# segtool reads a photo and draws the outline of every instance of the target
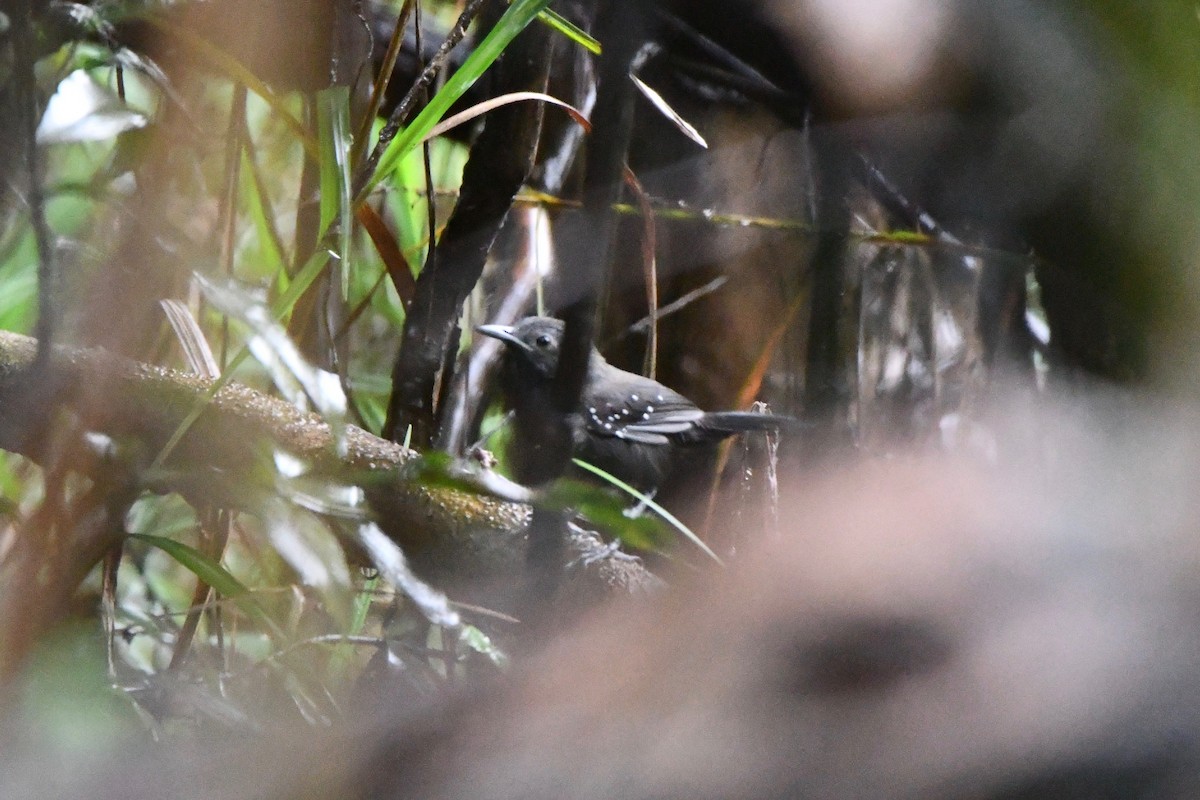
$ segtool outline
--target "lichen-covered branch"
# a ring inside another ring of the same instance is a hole
[[[345,454],[339,456],[329,424],[278,399],[233,383],[209,397],[212,381],[120,358],[98,350],[57,348],[46,375],[31,371],[37,344],[32,338],[0,331],[0,448],[46,462],[45,435],[30,435],[57,423],[57,410],[63,410],[85,430],[109,437],[121,452],[125,465],[147,488],[161,492],[176,491],[195,501],[253,512],[254,490],[273,490],[277,479],[274,458],[282,450],[308,464],[314,473],[364,488],[381,527],[404,549],[416,568],[432,581],[460,585],[476,579],[511,580],[522,569],[530,507],[461,488],[422,483],[405,468],[416,460],[417,453],[352,426],[346,430]],[[583,594],[636,591],[655,580],[635,561],[601,558],[571,573]],[[207,397],[205,408],[158,471],[143,472],[184,420]],[[83,473],[111,466],[79,462],[70,465]],[[591,544],[582,541],[570,557],[586,555]]]

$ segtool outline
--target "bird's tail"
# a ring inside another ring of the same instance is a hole
[[[785,432],[805,429],[811,426],[800,420],[786,416],[740,411],[708,412],[697,424],[706,430],[725,435],[758,431],[781,431]]]

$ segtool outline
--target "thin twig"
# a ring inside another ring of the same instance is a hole
[[[438,74],[455,46],[465,37],[467,29],[478,13],[486,0],[468,0],[463,11],[438,50],[389,117],[369,157],[360,168],[354,180],[352,196],[359,197],[388,145],[407,121],[416,104],[417,100]]]
[[[38,312],[36,335],[38,340],[37,363],[42,365],[49,357],[55,332],[56,276],[50,233],[45,214],[45,199],[43,191],[41,155],[37,141],[38,114],[37,89],[34,73],[34,24],[32,4],[26,0],[17,4],[10,19],[17,28],[13,37],[14,57],[14,83],[17,88],[21,131],[26,151],[26,161],[29,180],[27,199],[37,252]]]
[[[641,245],[648,306],[648,339],[643,372],[651,379],[655,379],[658,343],[659,296],[656,258],[657,240],[655,219],[650,198],[632,170],[626,165],[624,172],[625,184],[631,188],[642,212],[643,234]]]
[[[385,54],[376,77],[369,103],[353,142],[351,164],[357,167],[364,153],[374,119],[378,114],[403,43],[403,33],[415,5],[415,0],[405,0],[397,19]]]
[[[428,236],[428,244],[423,271],[431,271],[436,269],[437,255],[436,238],[436,204],[434,200],[434,186],[431,163],[431,147],[429,138],[422,140],[422,161],[427,200],[426,209]],[[414,21],[415,47],[419,64],[422,54],[422,13],[421,2],[417,0]],[[428,90],[424,86],[418,94],[422,103],[428,103]]]
[[[242,155],[242,143],[245,137],[245,120],[247,97],[247,89],[244,83],[235,82],[232,99],[226,145],[225,184],[218,211],[217,233],[220,238],[220,257],[222,274],[232,277],[237,217],[237,201],[240,182]],[[226,361],[228,349],[229,327],[228,317],[223,314],[221,328],[221,362]]]
[[[646,331],[654,320],[660,320],[681,310],[690,304],[722,287],[729,279],[727,275],[721,275],[680,297],[671,303],[659,309],[654,317],[647,316],[629,326],[626,330],[612,338],[605,344],[609,344],[619,341],[629,334]]]

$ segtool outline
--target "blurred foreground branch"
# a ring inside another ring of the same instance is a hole
[[[36,431],[74,429],[108,438],[119,455],[115,462],[141,488],[156,492],[179,492],[191,502],[258,513],[262,491],[278,492],[277,456],[281,451],[306,463],[310,475],[363,489],[379,525],[403,548],[417,570],[431,582],[463,586],[486,580],[495,587],[522,569],[530,507],[441,482],[429,486],[412,467],[419,457],[415,452],[349,425],[345,433],[345,454],[339,454],[332,428],[318,416],[300,411],[283,401],[234,383],[218,390],[159,471],[145,468],[212,386],[209,380],[120,358],[97,350],[58,347],[45,377],[27,369],[34,361],[36,339],[0,331],[0,448],[22,454],[46,466],[61,466],[60,437],[31,434]],[[600,557],[570,571],[581,595],[593,598],[637,589],[654,580],[636,560]],[[74,459],[66,466],[95,480],[111,480],[115,460],[93,454]],[[576,562],[600,543],[577,538],[579,544],[566,556]],[[470,585],[470,592],[489,590],[487,586]]]

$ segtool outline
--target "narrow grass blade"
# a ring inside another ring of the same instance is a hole
[[[717,563],[724,566],[722,560],[689,528],[681,521],[663,507],[628,484],[595,466],[576,458],[571,460],[575,465],[599,477],[638,500],[659,515]]]
[[[208,556],[193,547],[169,538],[147,534],[130,534],[130,538],[142,541],[163,551],[219,593],[233,601],[237,607],[275,636],[283,638],[282,632],[262,607],[250,594],[248,589],[221,565]]]
[[[317,96],[318,128],[318,160],[320,179],[320,229],[337,233],[335,246],[341,269],[342,300],[349,297],[350,246],[352,230],[352,213],[350,154],[351,146],[349,95],[348,87],[338,86],[319,92]]]
[[[357,210],[357,218],[368,234],[380,258],[405,310],[409,307],[415,294],[415,280],[410,266],[394,236],[376,210],[369,204],[361,204]]]
[[[544,24],[557,31],[595,55],[601,55],[602,51],[601,43],[585,31],[552,9],[548,8],[538,14],[537,19]]]
[[[523,91],[505,94],[477,104],[438,123],[424,137],[423,141],[427,141],[498,107],[521,101],[539,100],[565,109],[575,122],[590,132],[591,124],[582,111],[562,100],[541,92]]]

